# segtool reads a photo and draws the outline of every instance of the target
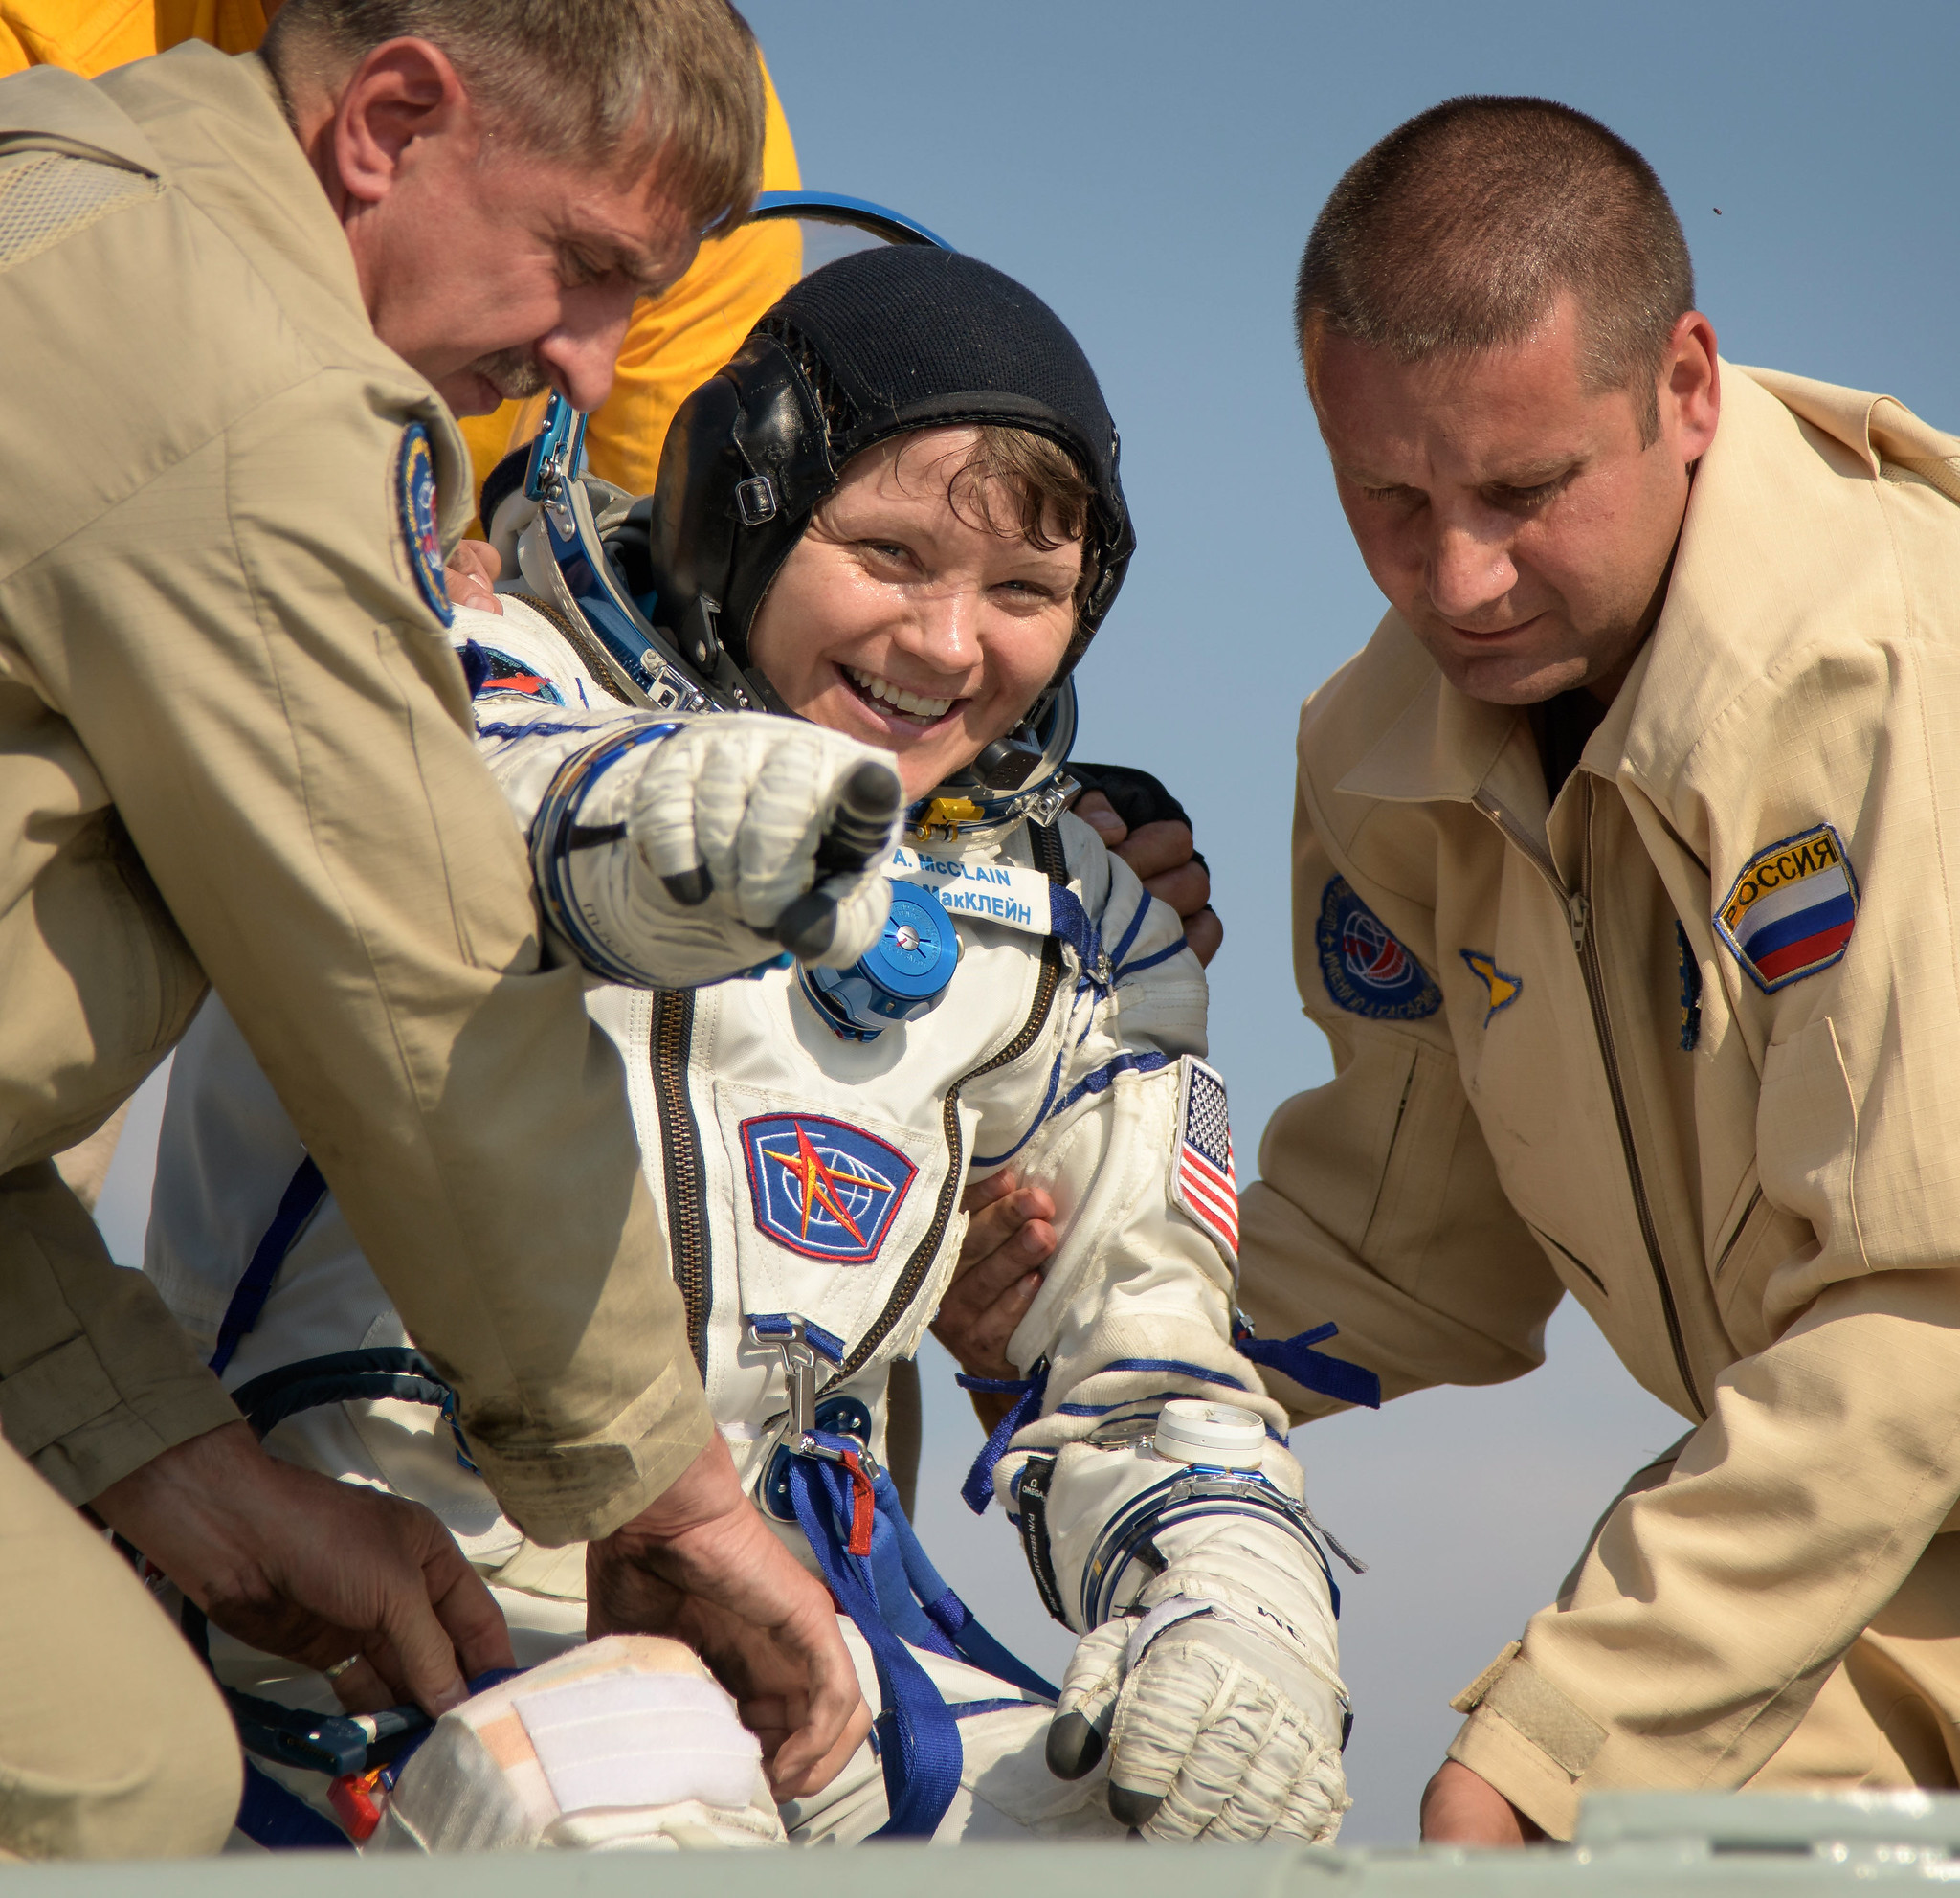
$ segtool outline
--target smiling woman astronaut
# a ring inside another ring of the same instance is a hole
[[[1206,981],[1174,916],[1059,803],[1075,707],[1068,675],[1114,601],[1132,545],[1109,414],[1080,348],[1045,304],[985,263],[938,250],[898,247],[843,257],[794,287],[675,420],[653,498],[585,485],[578,502],[494,480],[484,514],[523,574],[497,615],[464,612],[482,748],[529,833],[546,917],[597,979],[590,1005],[619,1049],[709,1404],[761,1508],[832,1583],[864,1681],[890,1716],[825,1791],[781,1809],[792,1840],[855,1842],[879,1829],[942,1839],[1083,1835],[1134,1824],[1152,1837],[1331,1839],[1347,1803],[1331,1585],[1278,1410],[1231,1339],[1236,1215],[1222,1083],[1203,1062]],[[848,971],[780,967],[698,990],[653,991],[636,969],[626,806],[680,789],[698,803],[711,858],[712,788],[694,783],[700,735],[790,714],[892,753],[913,810],[882,942]],[[411,1344],[328,1198],[299,1227],[304,1157],[229,1023],[211,1007],[178,1058],[147,1265],[188,1326],[236,1340],[226,1376],[235,1391],[289,1388],[295,1364],[359,1351],[391,1364]],[[880,1472],[888,1367],[915,1350],[958,1258],[963,1188],[1009,1163],[1054,1195],[1060,1247],[1010,1351],[1026,1382],[968,1491],[1002,1500],[1051,1609],[1081,1636],[1057,1712],[1037,1681],[988,1640],[923,1560]],[[554,1652],[587,1630],[578,1554],[530,1548],[469,1473],[435,1412],[385,1397],[316,1407],[278,1426],[269,1446],[333,1474],[393,1486],[441,1512],[510,1614],[522,1660]],[[587,608],[602,593],[663,635],[624,676],[617,616]],[[247,1330],[236,1288],[256,1246],[263,1308]],[[410,1828],[408,1778],[395,1831],[444,1843],[432,1798]],[[647,745],[656,756],[632,793],[616,768]],[[595,1636],[624,1608],[601,1591],[589,1606]],[[234,1682],[266,1678],[238,1654],[219,1659]]]

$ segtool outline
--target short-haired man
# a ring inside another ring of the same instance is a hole
[[[0,1855],[154,1854],[214,1847],[236,1806],[236,1744],[179,1641],[68,1505],[88,1504],[231,1633],[325,1670],[348,1705],[453,1704],[467,1675],[510,1654],[497,1611],[443,1530],[413,1507],[275,1464],[140,1276],[119,1270],[48,1159],[100,1125],[179,1037],[210,979],[222,993],[424,1350],[457,1385],[473,1454],[507,1511],[541,1542],[590,1541],[594,1563],[652,1571],[644,1591],[780,1731],[778,1790],[823,1784],[867,1720],[826,1597],[754,1516],[707,1414],[639,1170],[618,1062],[583,1010],[580,973],[540,929],[524,842],[473,748],[467,683],[449,643],[441,552],[471,510],[454,419],[542,374],[583,409],[603,398],[634,299],[684,272],[702,232],[752,201],[763,134],[755,46],[724,0],[289,0],[259,60],[191,44],[93,81],[45,67],[0,84],[0,431],[27,456],[0,528]],[[865,755],[823,733],[833,749],[788,786],[759,770],[719,807],[759,853],[711,889],[697,864],[634,857],[624,896],[663,925],[694,981],[771,954],[762,935],[812,873],[822,811]],[[877,931],[873,898],[843,878],[831,953],[854,957]]]
[[[1449,1841],[1568,1835],[1588,1789],[1954,1785],[1959,1729],[1960,1430],[1960,1006],[1953,913],[1960,743],[1960,445],[1886,398],[1722,364],[1665,192],[1640,157],[1592,120],[1539,100],[1461,99],[1422,114],[1370,151],[1335,189],[1307,243],[1297,301],[1308,386],[1355,540],[1392,609],[1369,644],[1303,711],[1296,841],[1297,978],[1335,1052],[1336,1079],[1279,1109],[1243,1210],[1243,1300],[1267,1337],[1334,1322],[1339,1354],[1379,1375],[1384,1393],[1516,1377],[1540,1361],[1548,1312],[1570,1291],[1642,1383],[1694,1426],[1614,1503],[1559,1596],[1454,1704],[1469,1715],[1424,1800],[1427,1836]],[[1275,1375],[1301,1416],[1333,1404]]]

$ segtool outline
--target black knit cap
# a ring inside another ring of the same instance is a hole
[[[1092,368],[1073,336],[1046,304],[1004,273],[963,254],[909,244],[854,253],[804,278],[760,321],[733,361],[682,405],[666,436],[656,495],[635,504],[608,546],[630,592],[651,603],[651,618],[674,636],[683,661],[706,678],[781,710],[780,701],[749,665],[748,632],[766,592],[821,500],[835,488],[846,462],[871,445],[918,429],[955,424],[1003,424],[1048,437],[1069,453],[1088,479],[1094,498],[1084,554],[1093,575],[1057,685],[1080,657],[1115,599],[1135,542],[1118,474],[1118,437]]]

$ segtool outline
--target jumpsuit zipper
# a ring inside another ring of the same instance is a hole
[[[1584,844],[1580,889],[1567,888],[1550,856],[1501,804],[1480,793],[1472,802],[1537,868],[1561,902],[1584,981],[1640,1231],[1662,1308],[1677,1373],[1697,1417],[1707,1418],[1690,1367],[1684,1334],[1636,1148],[1618,1058],[1607,1008],[1604,974],[1592,924],[1591,897],[1594,784],[1589,773],[1584,778]]]
[[[692,1353],[703,1381],[707,1373],[707,1328],[712,1303],[704,1172],[699,1130],[689,1106],[686,1084],[696,1001],[692,990],[659,992],[656,998],[651,1061],[663,1154],[672,1276],[683,1298]]]
[[[712,1301],[705,1182],[699,1131],[688,1101],[687,1079],[695,1008],[693,991],[661,992],[657,998],[652,1044],[652,1068],[663,1147],[672,1273],[683,1298],[693,1355],[704,1381],[707,1373],[707,1329]],[[828,1391],[856,1373],[897,1324],[930,1270],[951,1218],[963,1173],[964,1152],[957,1109],[961,1091],[971,1082],[1019,1058],[1036,1042],[1048,1017],[1062,971],[1060,944],[1052,936],[1044,941],[1034,1003],[1019,1031],[995,1055],[958,1078],[945,1096],[943,1122],[948,1163],[930,1226],[909,1258],[879,1320],[823,1388]],[[1055,828],[1028,825],[1036,864],[1053,882],[1066,882],[1065,856]]]
[[[947,1091],[943,1105],[943,1126],[947,1154],[947,1167],[930,1225],[907,1262],[880,1318],[833,1376],[827,1389],[842,1383],[862,1367],[901,1318],[932,1267],[952,1214],[964,1172],[964,1149],[957,1109],[959,1098],[966,1084],[1021,1057],[1037,1039],[1050,1012],[1062,971],[1061,947],[1053,935],[1044,939],[1035,998],[1027,1018],[1015,1036],[992,1057],[962,1075]],[[1065,855],[1056,828],[1030,823],[1028,829],[1036,862],[1053,883],[1066,883]]]

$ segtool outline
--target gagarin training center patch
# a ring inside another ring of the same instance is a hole
[[[452,625],[456,614],[446,591],[437,513],[437,491],[431,442],[427,429],[417,421],[405,430],[396,459],[396,497],[399,519],[415,581],[423,598],[444,626]]]
[[[1853,933],[1860,896],[1856,878],[1838,834],[1830,823],[1821,823],[1761,850],[1748,861],[1712,917],[1715,930],[1757,987],[1767,994],[1832,966],[1843,956]]]
[[[1392,1020],[1417,1020],[1437,1014],[1443,1000],[1438,987],[1416,959],[1373,914],[1343,878],[1336,876],[1325,885],[1317,925],[1316,941],[1324,981],[1331,999],[1342,1009],[1369,1018]]]

